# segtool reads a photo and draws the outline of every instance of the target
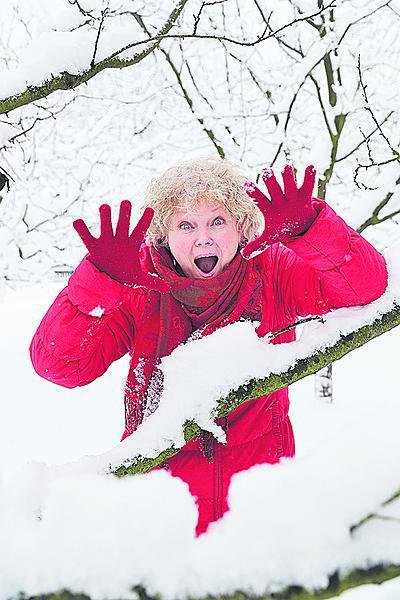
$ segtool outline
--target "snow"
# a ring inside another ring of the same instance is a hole
[[[7,142],[14,135],[18,133],[16,127],[10,124],[1,122],[0,125],[0,146],[1,146]]]
[[[340,600],[398,600],[400,580],[400,578],[396,578],[379,585],[365,585],[360,588],[349,590],[339,596]]]
[[[38,87],[44,83],[66,72],[74,75],[78,75],[90,69],[91,62],[94,56],[95,46],[100,22],[95,22],[94,26],[80,26],[75,6],[68,12],[64,4],[64,10],[60,13],[57,9],[51,13],[54,22],[50,21],[50,28],[43,27],[42,31],[21,50],[19,56],[19,65],[13,69],[3,68],[0,72],[0,98],[7,98],[22,92],[28,87]],[[96,52],[95,61],[97,63],[117,53],[119,58],[130,59],[135,53],[143,51],[146,46],[146,38],[134,19],[121,18],[104,21]],[[129,45],[137,43],[132,50],[127,50],[121,53],[119,51]],[[80,16],[81,25],[85,17]],[[159,17],[165,15],[164,10]]]
[[[92,309],[93,310],[89,312],[89,315],[96,317],[100,317],[104,314],[105,310],[104,308],[103,308],[99,305],[96,306],[96,307]]]
[[[30,596],[66,587],[102,600],[135,597],[130,586],[141,582],[148,591],[172,598],[232,592],[237,588],[255,593],[290,584],[324,585],[332,570],[357,568],[385,560],[399,563],[400,533],[396,520],[372,519],[349,536],[349,527],[371,512],[399,520],[400,501],[379,507],[398,487],[399,441],[398,355],[399,327],[334,364],[334,403],[315,400],[312,377],[291,386],[291,416],[296,438],[296,458],[275,466],[262,465],[234,477],[230,491],[231,511],[199,539],[194,539],[196,508],[185,484],[162,471],[118,480],[106,473],[110,465],[139,452],[155,455],[165,446],[182,443],[182,422],[190,417],[223,438],[208,416],[220,394],[249,377],[285,366],[293,353],[309,352],[315,338],[320,345],[389,308],[399,296],[396,261],[388,294],[367,308],[336,311],[322,324],[312,322],[303,327],[300,339],[288,348],[273,347],[255,337],[253,325],[238,323],[205,341],[194,341],[163,362],[167,385],[159,410],[151,414],[136,435],[119,445],[123,419],[123,388],[128,366],[127,356],[114,364],[102,378],[83,388],[63,389],[38,378],[30,364],[27,347],[40,319],[64,282],[48,283],[53,271],[72,271],[83,251],[70,223],[81,216],[93,227],[98,223],[98,206],[103,202],[119,204],[121,198],[134,198],[137,217],[148,178],[177,162],[214,150],[196,118],[201,116],[231,160],[240,161],[247,178],[254,179],[283,143],[274,171],[290,156],[299,173],[312,162],[321,176],[330,165],[332,149],[313,82],[303,80],[305,74],[350,24],[344,40],[331,56],[334,69],[340,66],[341,86],[335,85],[337,104],[332,108],[327,97],[326,75],[322,64],[313,70],[331,126],[339,113],[347,114],[326,199],[351,226],[358,227],[390,190],[395,192],[383,215],[398,208],[397,162],[362,171],[358,179],[375,190],[360,189],[354,182],[354,168],[369,161],[365,144],[353,155],[341,160],[375,129],[359,90],[356,57],[360,54],[370,102],[380,122],[392,111],[383,129],[394,146],[398,130],[396,79],[399,51],[398,18],[387,6],[367,19],[360,18],[382,4],[381,0],[337,1],[333,28],[321,42],[318,31],[306,24],[285,30],[280,38],[304,52],[304,60],[272,39],[250,49],[197,40],[164,45],[179,68],[194,105],[193,116],[161,52],[129,69],[106,71],[75,91],[54,93],[48,99],[1,117],[2,163],[17,181],[1,201],[0,243],[3,276],[0,280],[0,346],[2,379],[0,433],[0,600],[14,598],[24,589]],[[92,61],[98,21],[85,26],[76,5],[62,0],[32,0],[10,0],[2,5],[0,96],[24,90],[26,83],[37,85],[61,71],[82,72]],[[218,3],[204,9],[198,32],[213,33],[212,23],[232,37],[254,39],[264,26],[253,3],[225,2],[224,27]],[[95,60],[144,35],[132,17],[106,19]],[[340,595],[346,599],[399,600],[399,578],[377,586],[369,585]],[[156,0],[134,4],[154,32],[164,23],[173,3]],[[366,230],[366,236],[382,250],[399,237],[396,220]],[[268,6],[274,29],[294,17],[293,3],[274,0]],[[173,31],[190,31],[202,0],[193,0]],[[392,155],[382,137],[374,134],[370,140],[374,160],[385,161]],[[98,18],[106,3],[101,0],[80,0],[80,6]],[[111,11],[132,10],[131,0],[106,0]],[[32,126],[37,118],[44,119],[11,146],[7,140]],[[315,1],[303,0],[297,4],[304,11],[315,12]],[[43,284],[20,291],[17,286],[35,281]],[[190,65],[196,88],[185,69]],[[261,87],[248,75],[250,67]],[[200,385],[194,390],[190,372]],[[390,2],[399,13],[399,1]]]
[[[82,389],[66,390],[39,379],[30,367],[27,348],[39,317],[61,285],[33,289],[27,300],[26,292],[8,292],[2,307],[0,348],[3,378],[0,467],[1,497],[0,526],[5,553],[0,557],[0,600],[7,600],[22,590],[34,595],[65,588],[90,594],[94,598],[134,597],[128,589],[141,582],[151,594],[161,592],[164,598],[193,597],[243,590],[257,595],[292,584],[321,587],[336,568],[344,573],[376,562],[400,562],[400,525],[395,521],[372,519],[350,535],[349,528],[378,507],[400,487],[395,475],[400,459],[398,436],[400,406],[393,388],[399,334],[397,328],[335,363],[335,403],[327,404],[314,399],[311,377],[293,386],[291,415],[297,443],[296,457],[274,465],[259,465],[233,477],[229,495],[230,511],[197,540],[194,536],[196,509],[185,483],[163,471],[118,479],[103,472],[110,463],[138,449],[156,453],[162,445],[180,441],[181,422],[189,417],[214,430],[208,415],[219,395],[242,382],[242,376],[255,376],[286,367],[294,355],[299,355],[322,345],[388,309],[399,296],[399,269],[395,251],[390,262],[390,288],[382,298],[363,308],[340,309],[329,315],[325,324],[313,322],[304,325],[298,342],[273,346],[257,338],[251,324],[239,323],[178,348],[163,364],[166,391],[159,407],[131,437],[110,451],[104,451],[117,442],[122,422],[122,379],[127,369],[126,358],[117,362],[103,378]],[[380,586],[367,586],[367,593],[376,598],[394,598],[400,579]],[[399,516],[399,501],[379,510],[382,515]],[[341,595],[355,599],[363,588]],[[234,366],[232,347],[241,349]],[[385,378],[367,376],[384,370]]]
[[[35,32],[42,32],[50,29],[53,30],[67,31],[80,25],[83,19],[76,3],[70,3],[66,4],[64,0],[52,0],[52,10],[50,10],[46,0],[31,0],[24,8],[24,15],[35,23]]]

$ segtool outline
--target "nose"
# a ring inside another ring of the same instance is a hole
[[[195,243],[195,246],[199,247],[204,246],[209,246],[213,245],[213,241],[210,239],[197,239]]]
[[[212,238],[207,230],[199,230],[195,242],[195,246],[197,247],[206,246],[210,246],[214,243]]]

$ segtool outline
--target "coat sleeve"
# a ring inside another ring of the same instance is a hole
[[[279,292],[283,297],[286,305],[294,309],[295,314],[300,315],[322,314],[336,308],[367,304],[381,296],[387,288],[388,277],[385,259],[371,244],[349,226],[325,202],[315,199],[314,204],[318,211],[317,219],[306,232],[284,246],[280,246],[276,253],[278,264],[276,268]]]
[[[140,289],[133,290],[119,283],[97,269],[86,257],[70,277],[67,287],[60,292],[42,320],[34,336],[30,346],[30,354],[34,369],[40,376],[54,383],[70,388],[86,385],[104,373],[111,363],[132,349],[135,324],[135,318],[131,307],[132,303],[127,301],[129,294],[136,293],[134,305],[139,311],[141,300]]]

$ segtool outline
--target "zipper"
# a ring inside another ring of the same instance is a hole
[[[221,452],[219,447],[219,443],[214,438],[214,480],[215,484],[214,491],[214,519],[216,520],[222,517],[223,512],[222,508],[223,498],[222,471],[222,467]]]
[[[277,446],[277,457],[278,463],[284,453],[283,446],[283,437],[281,429],[282,415],[282,409],[280,401],[276,399],[272,404],[270,408],[272,413],[272,430],[276,440]]]
[[[223,469],[223,456],[224,448],[214,437],[212,438],[213,444],[214,478],[214,520],[221,518],[224,513],[223,507],[224,503]],[[221,426],[227,434],[228,426],[228,417],[222,417],[216,420],[217,424]]]

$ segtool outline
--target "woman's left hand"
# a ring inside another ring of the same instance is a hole
[[[260,236],[246,245],[241,253],[246,260],[261,252],[268,246],[277,242],[284,243],[305,232],[311,225],[317,216],[317,212],[312,203],[312,194],[316,173],[313,165],[309,165],[306,169],[303,184],[298,189],[295,178],[293,168],[290,164],[286,164],[282,173],[284,192],[281,188],[271,168],[265,168],[262,172],[262,178],[270,195],[270,199],[250,181],[244,182],[244,188],[247,194],[254,200],[264,216],[264,230]]]

